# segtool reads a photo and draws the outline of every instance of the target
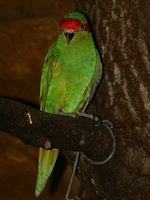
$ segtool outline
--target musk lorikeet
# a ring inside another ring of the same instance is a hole
[[[67,113],[76,113],[83,112],[90,101],[101,78],[102,74],[102,66],[99,55],[96,49],[90,29],[85,15],[78,12],[73,12],[67,14],[62,21],[60,25],[61,31],[58,37],[57,42],[50,47],[46,56],[42,72],[40,88],[40,109],[45,112],[57,114],[60,112]],[[58,155],[59,149],[45,150],[40,147],[39,153],[39,157],[38,174],[35,193],[37,197],[43,189],[54,167]]]

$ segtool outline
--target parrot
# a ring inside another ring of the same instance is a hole
[[[42,71],[40,86],[40,110],[49,113],[53,114],[66,113],[73,113],[78,114],[85,111],[87,106],[91,100],[100,81],[102,76],[102,65],[100,57],[95,45],[91,31],[86,17],[83,13],[77,12],[69,12],[63,19],[60,24],[60,32],[57,39],[56,43],[52,44],[48,50],[44,63]],[[35,195],[38,196],[44,188],[46,184],[48,178],[52,172],[56,162],[59,151],[60,150],[56,149],[46,150],[40,147],[39,151],[38,172],[36,184]]]

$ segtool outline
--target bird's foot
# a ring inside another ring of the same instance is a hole
[[[65,113],[61,111],[58,112],[59,115],[68,116],[74,118],[78,117],[77,116],[77,114],[75,113]]]
[[[95,126],[99,126],[102,122],[102,120],[98,117],[92,114],[84,113],[86,112],[72,113],[65,113],[61,111],[59,111],[58,114],[60,115],[67,116],[75,118],[78,118],[78,116],[81,117],[85,117],[90,119],[96,122]],[[103,120],[106,121],[110,121],[108,120]]]
[[[99,126],[102,122],[100,118],[92,114],[89,114],[84,112],[80,112],[76,115],[78,116],[85,117],[90,119],[96,122],[95,126]]]

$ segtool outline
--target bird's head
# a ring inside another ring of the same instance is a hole
[[[68,45],[74,36],[75,32],[80,32],[85,31],[89,32],[90,31],[89,26],[87,20],[84,15],[78,12],[71,12],[73,13],[69,13],[65,16],[60,25],[61,29],[64,33],[66,38],[66,43],[67,41]]]

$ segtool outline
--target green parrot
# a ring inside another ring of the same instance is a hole
[[[101,79],[102,73],[102,66],[99,55],[95,47],[91,32],[85,15],[78,12],[73,12],[67,14],[62,21],[60,25],[61,30],[56,43],[50,47],[46,56],[42,73],[40,87],[40,110],[50,113],[59,114],[59,112],[66,113],[77,113],[83,112],[93,96],[96,88]],[[39,154],[38,174],[37,179],[35,193],[37,197],[43,189],[46,183],[48,178],[52,172],[58,155],[59,149],[45,150],[40,147]]]

